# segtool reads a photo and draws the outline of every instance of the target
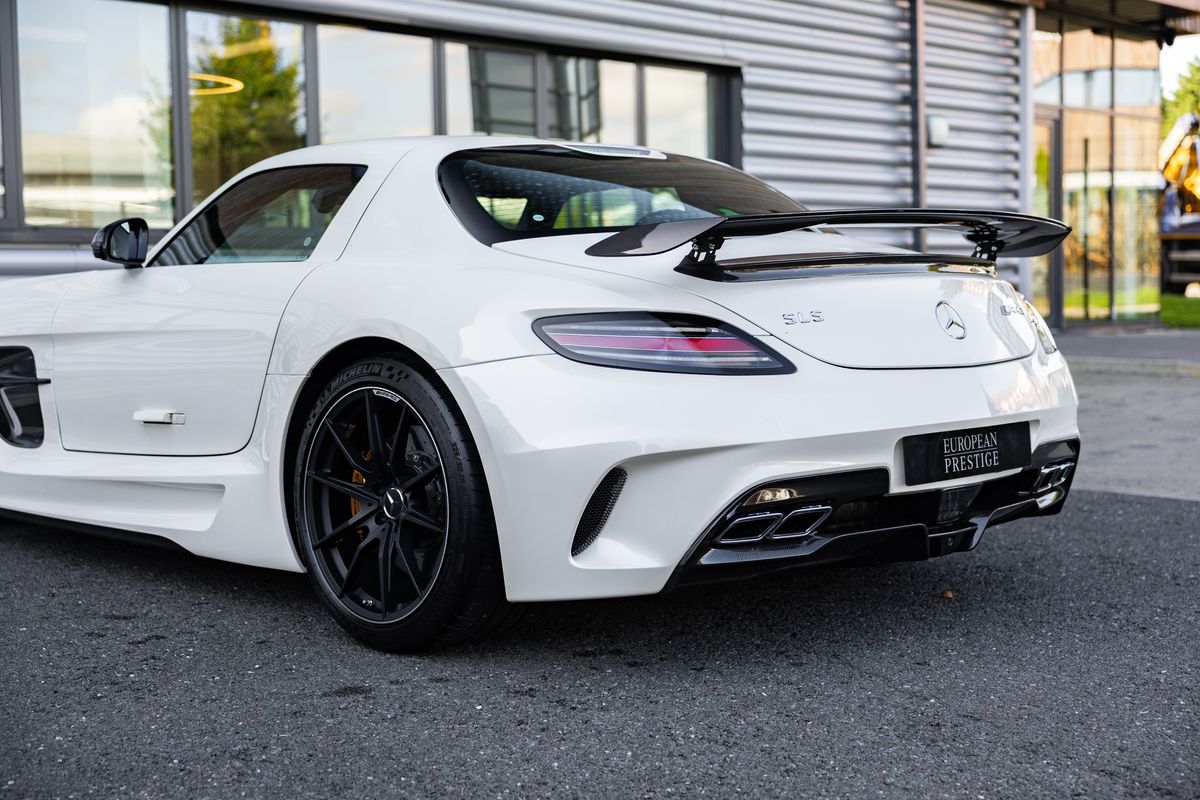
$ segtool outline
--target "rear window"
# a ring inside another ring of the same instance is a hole
[[[485,243],[542,236],[619,230],[627,227],[688,219],[802,211],[803,207],[781,193],[735,169],[704,160],[645,151],[646,156],[605,155],[561,146],[534,145],[499,148],[482,148],[457,152],[442,162],[439,174],[443,190],[454,212],[473,235]]]

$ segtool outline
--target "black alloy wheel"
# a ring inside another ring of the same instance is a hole
[[[498,549],[486,486],[472,439],[443,390],[399,360],[375,357],[354,365],[332,380],[315,404],[300,442],[294,481],[295,511],[299,549],[315,588],[342,626],[371,645],[390,650],[405,650],[471,638],[506,622],[513,607],[504,601]]]
[[[335,597],[351,612],[376,623],[402,617],[416,609],[431,587],[444,557],[449,514],[442,460],[426,424],[412,407],[393,391],[369,384],[344,393],[325,415],[312,440],[305,470],[306,507],[316,562]]]

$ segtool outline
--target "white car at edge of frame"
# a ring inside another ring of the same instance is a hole
[[[144,221],[125,219],[100,229],[92,246],[99,257],[126,267],[5,281],[0,289],[0,506],[6,513],[167,542],[200,556],[307,574],[337,622],[370,646],[401,651],[468,640],[506,626],[528,602],[654,594],[686,584],[843,559],[914,560],[971,550],[995,524],[1062,509],[1078,457],[1077,399],[1068,367],[1039,313],[996,273],[995,258],[1037,256],[1056,249],[1070,229],[1052,220],[1001,212],[913,209],[809,211],[768,186],[726,165],[647,149],[494,137],[423,137],[324,145],[269,158],[229,180],[150,250]],[[939,241],[956,232],[972,245],[972,255],[921,253],[850,237],[856,226],[917,226]]]

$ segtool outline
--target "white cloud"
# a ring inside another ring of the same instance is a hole
[[[140,141],[147,135],[146,122],[154,112],[151,102],[145,97],[134,95],[118,95],[101,105],[90,106],[80,113],[76,121],[75,132],[81,136],[94,140],[104,140],[119,139]]]

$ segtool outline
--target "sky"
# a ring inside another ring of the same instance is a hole
[[[1160,56],[1161,82],[1164,96],[1169,97],[1173,95],[1180,77],[1186,69],[1189,62],[1200,57],[1200,35],[1179,36],[1173,45],[1162,49]]]

